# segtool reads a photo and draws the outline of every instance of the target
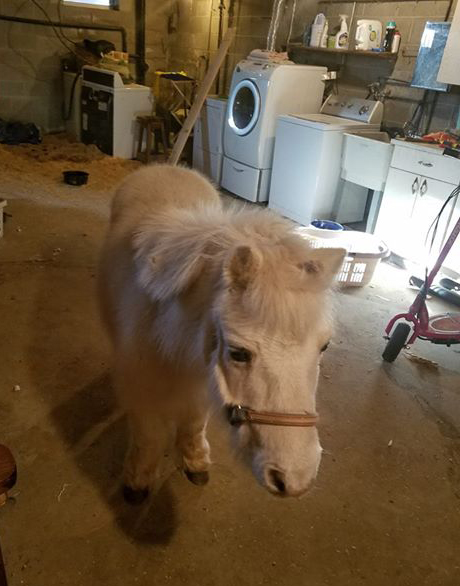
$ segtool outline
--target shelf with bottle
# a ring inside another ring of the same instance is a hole
[[[314,47],[308,47],[300,43],[290,43],[288,46],[288,52],[295,50],[305,51],[305,52],[341,55],[350,55],[363,57],[367,57],[390,60],[396,60],[399,54],[386,51],[374,51],[336,48]]]

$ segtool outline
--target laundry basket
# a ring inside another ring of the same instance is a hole
[[[333,237],[321,237],[319,230],[308,227],[302,227],[295,230],[309,241],[313,247],[320,248],[330,247],[337,248],[343,248],[347,250],[347,255],[339,273],[338,272],[337,280],[340,285],[345,287],[356,286],[364,286],[370,283],[375,270],[381,259],[386,258],[390,252],[386,244],[373,235],[367,233],[347,230],[339,232]]]

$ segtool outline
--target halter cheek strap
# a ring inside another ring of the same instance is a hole
[[[240,405],[226,405],[227,418],[230,424],[237,427],[243,424],[253,424],[282,426],[297,427],[315,427],[318,421],[318,416],[315,414],[297,414],[257,411],[251,409]]]

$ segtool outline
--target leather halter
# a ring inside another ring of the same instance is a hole
[[[233,426],[239,426],[246,423],[252,423],[264,425],[286,426],[295,427],[315,427],[319,417],[315,414],[296,414],[258,411],[239,405],[228,405],[226,408],[228,421]]]

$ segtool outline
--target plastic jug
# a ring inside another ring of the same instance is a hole
[[[367,20],[363,19],[357,21],[357,24],[355,40],[355,46],[356,50],[364,50],[369,51],[376,48],[380,48],[382,37],[382,22],[375,20]]]

